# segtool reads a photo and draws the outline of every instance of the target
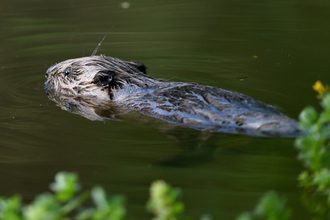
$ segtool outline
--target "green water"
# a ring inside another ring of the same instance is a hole
[[[144,210],[150,184],[153,180],[162,179],[183,189],[186,213],[197,219],[204,213],[209,213],[216,219],[233,219],[243,211],[252,209],[262,194],[272,188],[287,197],[297,219],[311,219],[301,201],[301,189],[297,187],[297,176],[302,170],[301,164],[297,161],[292,139],[268,139],[222,134],[210,134],[182,128],[173,128],[164,131],[165,124],[156,120],[137,120],[131,115],[132,120],[96,122],[62,110],[49,100],[44,89],[44,74],[47,68],[53,64],[71,58],[89,56],[106,33],[114,26],[97,53],[126,60],[143,62],[148,68],[148,74],[154,77],[178,81],[196,82],[240,92],[276,106],[287,115],[296,118],[303,107],[309,104],[318,105],[311,87],[317,79],[330,84],[328,59],[330,30],[329,1],[295,1],[225,0],[221,1],[209,0],[201,1],[187,0],[131,1],[128,9],[120,8],[120,1],[12,1],[4,0],[0,4],[0,195],[9,196],[19,192],[28,203],[36,194],[46,191],[55,174],[62,170],[78,172],[85,188],[98,184],[106,188],[108,192],[127,195],[130,218],[145,219],[150,217]]]

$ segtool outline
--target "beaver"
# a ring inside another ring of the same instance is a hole
[[[195,83],[171,82],[161,79],[157,79],[147,75],[147,68],[144,64],[137,62],[128,62],[123,60],[102,55],[98,56],[92,56],[66,60],[50,67],[46,72],[46,79],[45,86],[48,91],[52,91],[51,99],[58,103],[62,103],[62,107],[69,103],[72,112],[72,107],[82,115],[93,120],[103,120],[96,115],[101,115],[95,109],[99,106],[118,106],[129,111],[134,110],[146,115],[163,120],[168,123],[185,127],[197,129],[203,131],[241,134],[257,136],[282,137],[295,137],[301,134],[297,121],[285,115],[272,106],[240,93],[219,88]],[[112,111],[109,115],[118,113]]]

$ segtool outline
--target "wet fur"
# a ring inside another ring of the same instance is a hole
[[[107,102],[130,109],[135,110],[152,117],[159,118],[169,123],[197,129],[218,132],[236,133],[260,136],[272,136],[287,137],[296,136],[300,134],[296,121],[284,115],[274,107],[261,102],[242,94],[214,87],[201,85],[194,83],[168,82],[150,77],[146,73],[147,68],[142,63],[128,62],[118,59],[105,56],[91,56],[64,61],[49,68],[46,73],[46,87],[65,97],[72,97],[65,100],[75,100],[75,106],[82,105],[85,99],[89,101],[83,105],[92,108],[103,102]]]
[[[113,94],[115,90],[123,87],[128,84],[134,84],[141,88],[145,88],[152,84],[156,83],[153,78],[146,76],[146,68],[143,64],[123,61],[119,59],[103,56],[93,56],[91,57],[81,58],[64,61],[59,64],[54,65],[47,70],[46,75],[47,80],[46,83],[47,87],[54,89],[58,92],[69,95],[94,96],[97,98],[104,98],[104,96],[99,97],[98,94],[93,95],[92,91],[105,91],[110,99],[114,99]]]

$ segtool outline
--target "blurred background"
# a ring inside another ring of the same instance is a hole
[[[296,219],[311,219],[301,201],[301,190],[297,185],[297,176],[303,168],[296,158],[297,154],[293,146],[294,139],[273,139],[224,134],[213,134],[167,125],[163,122],[133,113],[127,120],[98,122],[64,111],[48,98],[44,87],[46,67],[67,59],[89,56],[107,32],[114,26],[96,53],[131,61],[141,62],[148,66],[148,75],[173,81],[195,82],[240,92],[277,107],[289,116],[297,119],[300,111],[307,105],[319,106],[312,87],[316,80],[329,84],[330,80],[328,61],[330,29],[329,2],[305,0],[282,1],[238,0],[171,0],[93,1],[1,0],[0,7],[0,196],[21,194],[25,202],[31,201],[34,196],[47,190],[57,172],[62,170],[78,172],[84,188],[100,184],[111,194],[124,194],[128,202],[129,218],[144,219],[151,217],[144,211],[151,182],[162,179],[183,190],[186,213],[196,219],[207,212],[216,219],[233,219],[246,210],[252,210],[262,194],[272,189],[288,198]]]

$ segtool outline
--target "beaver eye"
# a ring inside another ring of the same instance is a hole
[[[71,71],[70,68],[67,68],[65,71],[64,75],[65,73],[65,77],[66,76],[70,75]]]

